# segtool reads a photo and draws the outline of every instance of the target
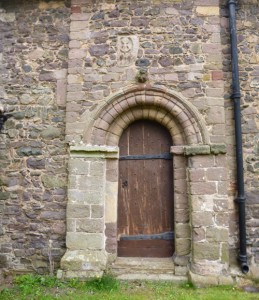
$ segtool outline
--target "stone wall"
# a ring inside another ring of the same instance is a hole
[[[67,111],[67,132],[68,140],[79,142],[84,134],[85,120],[87,113],[106,100],[119,90],[137,83],[136,78],[141,76],[140,71],[147,71],[147,83],[159,86],[164,86],[181,93],[197,107],[207,122],[211,137],[211,142],[225,142],[223,95],[223,81],[220,32],[219,11],[218,1],[162,1],[141,1],[141,2],[111,1],[87,1],[72,1],[72,6],[68,78]],[[121,47],[123,37],[129,37],[133,46],[130,58],[127,62],[127,56]]]
[[[68,260],[78,258],[78,265],[71,266],[64,255],[63,268],[71,271],[70,276],[74,277],[79,265],[85,268],[81,275],[86,276],[89,245],[100,253],[90,259],[99,260],[105,269],[106,254],[116,255],[116,212],[117,161],[106,159],[110,148],[92,148],[96,144],[115,145],[126,123],[145,116],[170,125],[169,131],[173,133],[175,145],[204,144],[203,153],[185,152],[179,154],[191,157],[178,160],[186,162],[178,166],[181,172],[175,183],[180,195],[188,180],[189,211],[183,213],[185,220],[177,214],[177,228],[187,228],[186,240],[181,244],[181,230],[176,234],[178,238],[177,251],[182,247],[188,256],[191,248],[195,264],[192,271],[202,275],[208,273],[207,265],[203,263],[205,257],[217,272],[228,272],[228,263],[235,267],[238,248],[238,229],[237,208],[234,202],[236,187],[233,110],[230,98],[231,91],[230,48],[228,21],[228,13],[223,0],[149,0],[135,1],[95,0],[19,1],[3,0],[0,5],[0,69],[1,75],[0,102],[14,116],[7,121],[0,137],[1,190],[0,195],[0,262],[6,272],[23,272],[34,269],[40,272],[50,272],[49,252],[58,266],[66,247],[74,252],[67,253]],[[259,42],[257,35],[259,9],[257,1],[239,1],[238,22],[238,40],[242,97],[242,112],[245,170],[245,181],[247,197],[247,224],[249,263],[254,274],[259,271],[258,228],[259,221],[258,205],[259,136],[258,132]],[[193,142],[192,138],[199,130],[186,135],[184,131],[189,125],[183,110],[182,103],[179,99],[186,99],[195,117],[199,116],[207,132],[206,139]],[[70,172],[69,193],[69,204],[78,205],[78,210],[69,210],[67,232],[65,224],[67,181]],[[227,155],[220,151],[216,153],[210,150],[214,143],[227,144]],[[171,111],[162,105],[175,98],[178,104]],[[82,232],[92,235],[94,239],[82,242]],[[70,164],[67,171],[68,155],[66,141],[70,144],[71,155]],[[153,91],[151,105],[143,90]],[[95,186],[94,197],[87,185],[89,178],[93,181],[91,187]],[[73,156],[73,146],[87,154],[78,153]],[[80,215],[80,205],[84,207],[85,216]],[[65,246],[65,233],[71,233]],[[184,188],[185,207],[187,206],[186,188]],[[92,158],[95,149],[100,157]],[[85,251],[78,257],[77,249]],[[161,88],[165,97],[158,96]],[[97,164],[101,169],[90,169]],[[204,160],[211,163],[203,166]],[[113,101],[118,96],[116,106]],[[200,223],[200,215],[205,216]],[[222,269],[215,269],[216,264]]]
[[[0,100],[6,110],[14,116],[6,122],[0,137],[0,159],[1,173],[0,180],[1,184],[0,201],[0,265],[8,274],[27,271],[50,272],[49,255],[50,251],[57,268],[65,249],[65,220],[67,173],[67,152],[64,138],[65,126],[65,93],[69,32],[69,20],[70,6],[69,1],[46,2],[42,1],[1,1],[0,12],[0,71],[1,75]]]
[[[244,159],[245,181],[245,187],[247,199],[247,239],[249,263],[251,271],[255,275],[257,274],[259,265],[258,254],[258,243],[259,239],[258,230],[258,221],[259,217],[258,208],[259,203],[258,182],[259,167],[258,158],[258,124],[258,93],[259,83],[258,79],[259,61],[259,40],[257,35],[259,18],[259,7],[257,1],[240,1],[239,9],[237,12],[237,24],[240,83],[242,97],[241,102]],[[228,12],[225,6],[222,6],[221,15],[221,19],[222,31],[221,38],[223,50],[223,65],[225,84],[225,91],[224,95],[225,101],[225,105],[228,151],[229,187],[228,185],[230,219],[230,229],[231,233],[230,242],[230,256],[232,259],[231,263],[236,265],[236,261],[238,242],[238,221],[236,212],[237,208],[234,202],[236,184],[235,179],[235,160],[233,110],[232,100],[230,99],[231,75],[228,16]]]
[[[165,87],[180,93],[198,109],[206,123],[212,143],[228,143],[228,176],[215,184],[222,194],[228,193],[228,202],[225,197],[221,208],[213,207],[212,216],[220,215],[224,230],[213,238],[216,245],[218,239],[222,234],[221,259],[230,257],[232,266],[237,265],[238,231],[237,207],[234,202],[236,187],[233,112],[230,97],[231,90],[230,53],[229,48],[228,13],[223,1],[212,0],[208,1],[151,1],[131,2],[123,1],[115,2],[111,1],[87,2],[73,0],[72,6],[68,79],[67,116],[67,140],[73,143],[97,141],[97,143],[105,138],[106,132],[101,130],[110,122],[109,118],[101,120],[97,126],[94,139],[89,140],[84,127],[91,125],[92,112],[105,105],[118,91],[122,91],[132,85],[138,86],[141,82],[151,86]],[[256,245],[254,222],[256,222],[256,209],[252,202],[257,202],[255,194],[257,180],[254,176],[256,164],[255,158],[246,159],[251,153],[251,141],[255,138],[256,126],[256,109],[251,99],[257,84],[253,80],[244,98],[248,105],[243,111],[244,122],[243,126],[246,166],[249,172],[245,173],[248,196],[248,217],[252,226],[248,233],[250,243]],[[239,12],[243,22],[238,28],[246,29],[252,27],[255,31],[257,4],[253,6],[244,6],[245,12]],[[241,57],[241,69],[256,77],[256,69],[250,67],[251,52],[253,60],[257,60],[254,40],[253,50],[249,52],[247,46],[240,48],[247,56],[246,60]],[[118,120],[114,130],[115,136],[111,136],[111,145],[121,130]],[[244,36],[251,38],[251,30],[239,37],[240,44],[245,43]],[[247,85],[246,76],[241,72],[241,88]],[[204,236],[206,243],[211,239],[209,226]],[[131,51],[129,56],[124,49],[126,42]],[[228,239],[225,231],[230,229],[231,235]],[[247,17],[249,9],[253,10],[251,17]],[[248,262],[253,263],[254,259],[252,255]],[[255,251],[254,245],[248,252]]]
[[[174,145],[192,145],[203,144],[204,148],[192,148],[193,153],[187,154],[182,151],[181,155],[197,155],[186,168],[186,159],[174,159],[182,164],[177,167],[184,171],[185,175],[174,182],[176,196],[181,195],[185,202],[189,204],[189,209],[179,209],[179,203],[175,201],[175,216],[177,225],[176,240],[176,255],[187,256],[186,263],[191,253],[192,271],[204,277],[208,275],[208,265],[214,265],[209,269],[215,278],[214,282],[218,283],[220,278],[228,269],[228,212],[223,213],[221,208],[226,206],[227,196],[226,171],[223,166],[225,155],[220,159],[212,155],[210,143],[225,143],[224,89],[220,32],[220,11],[218,1],[153,1],[147,0],[139,2],[125,1],[93,1],[89,2],[72,0],[69,52],[67,107],[67,123],[66,132],[72,155],[74,147],[88,149],[91,145],[117,146],[120,135],[129,123],[142,118],[148,118],[164,124],[171,133]],[[68,200],[72,204],[68,208],[68,222],[74,224],[67,233],[68,249],[62,260],[62,265],[65,276],[75,276],[75,263],[79,276],[91,276],[103,270],[103,258],[97,263],[95,259],[100,251],[104,258],[106,254],[104,246],[106,232],[102,231],[102,239],[97,246],[91,248],[90,243],[81,244],[82,237],[90,238],[91,231],[81,226],[80,214],[76,201],[71,195]],[[77,185],[80,190],[85,190],[87,180],[92,187],[91,173],[75,176],[75,170],[69,176],[69,188],[71,192]],[[185,237],[181,236],[181,224],[187,228],[191,222],[191,233],[187,231]],[[90,196],[84,199],[85,214],[88,209]],[[114,233],[113,239],[116,238],[116,219],[113,219]],[[199,172],[204,173],[200,179],[193,175]],[[71,156],[71,164],[80,162]],[[196,122],[204,122],[204,126],[197,126]],[[102,199],[102,204],[107,211],[106,203]],[[78,241],[72,242],[76,236],[80,237]],[[104,180],[100,187],[106,186]],[[195,232],[197,237],[191,241]],[[82,163],[91,163],[85,159]]]

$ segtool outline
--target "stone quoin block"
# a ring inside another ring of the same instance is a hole
[[[68,204],[67,209],[67,217],[70,218],[86,218],[90,217],[90,206],[88,205],[78,204],[70,203],[72,204]]]
[[[101,250],[103,247],[103,235],[99,233],[87,233],[77,232],[69,233],[68,231],[67,236],[67,248],[71,250]]]
[[[220,245],[217,243],[199,242],[201,243],[194,243],[193,246],[193,259],[196,260],[205,260],[203,259],[210,260],[218,260],[220,256]]]
[[[215,224],[214,221],[214,213],[212,212],[200,211],[198,212],[193,212],[192,215],[192,224],[194,227],[207,226],[213,226]]]

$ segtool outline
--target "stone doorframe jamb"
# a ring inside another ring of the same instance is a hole
[[[75,277],[92,277],[101,276],[107,265],[107,253],[105,250],[105,229],[106,217],[110,223],[111,219],[115,219],[117,215],[117,211],[110,212],[109,214],[105,213],[106,201],[115,202],[117,201],[117,195],[112,192],[116,186],[116,182],[106,180],[106,174],[110,174],[112,162],[118,160],[118,147],[110,146],[105,146],[87,145],[81,143],[80,145],[70,145],[69,172],[68,201],[67,206],[67,229],[66,242],[67,250],[61,261],[61,269],[59,272],[59,277],[64,277],[68,278]],[[114,197],[113,201],[110,197]]]
[[[191,191],[189,178],[187,178],[188,168],[188,157],[198,155],[208,155],[212,154],[225,153],[226,149],[225,144],[214,144],[212,145],[195,145],[187,146],[189,145],[173,146],[171,147],[170,151],[173,155],[174,171],[174,206],[175,234],[175,251],[173,259],[176,266],[186,266],[188,263],[192,249],[191,243],[192,239],[191,207],[189,192]]]
[[[226,144],[211,144],[208,145],[175,146],[171,147],[171,151],[174,155],[174,160],[180,160],[184,158],[187,163],[186,172],[187,194],[188,204],[187,208],[190,219],[190,242],[189,247],[191,255],[188,274],[192,282],[196,284],[206,283],[215,285],[227,282],[233,284],[233,280],[229,274],[228,239],[229,235],[228,214],[228,198],[226,184],[227,180],[226,161]],[[185,262],[182,257],[174,257],[175,264]],[[188,246],[187,239],[184,244]],[[184,186],[179,185],[183,190]],[[180,193],[177,189],[176,193]]]

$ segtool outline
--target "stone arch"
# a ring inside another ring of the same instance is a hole
[[[120,137],[124,129],[131,123],[139,119],[148,119],[156,121],[165,126],[170,132],[174,141],[174,145],[204,145],[209,144],[209,135],[203,118],[197,109],[187,100],[181,95],[168,89],[144,85],[139,87],[133,87],[118,93],[113,96],[91,115],[91,121],[84,134],[84,142],[96,145],[102,145],[117,146]]]
[[[190,224],[190,209],[188,201],[188,196],[189,184],[187,176],[187,157],[182,153],[183,146],[198,145],[209,145],[209,135],[203,118],[197,109],[186,99],[181,95],[175,92],[165,88],[143,85],[138,87],[133,87],[118,93],[113,96],[94,112],[90,116],[92,121],[87,123],[87,130],[84,136],[84,142],[91,145],[109,146],[107,148],[118,148],[120,136],[127,127],[136,120],[147,119],[155,121],[161,124],[167,128],[172,136],[173,146],[182,146],[180,147],[172,147],[171,151],[174,155],[173,163],[174,173],[174,203],[175,225],[175,246],[174,261],[176,265],[179,264],[178,257],[184,258],[186,268],[191,250],[191,238],[190,233],[181,234],[182,227],[188,231]],[[118,178],[111,177],[112,171],[118,175],[118,160],[112,160],[106,159],[107,166],[106,179],[106,188],[112,190],[108,187],[116,182],[116,188],[113,189],[113,196],[106,196],[105,207],[109,208],[109,215],[112,210],[115,215],[111,218],[105,215],[105,223],[106,229],[114,226],[111,235],[106,235],[106,249],[108,253],[116,254],[117,248],[110,250],[108,245],[117,244],[117,225],[117,204]],[[182,149],[179,154],[176,148]]]

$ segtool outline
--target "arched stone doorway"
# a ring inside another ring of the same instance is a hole
[[[212,243],[202,233],[211,230],[222,230],[222,224],[216,225],[213,203],[219,199],[225,203],[227,199],[226,192],[221,189],[222,173],[217,176],[218,162],[222,164],[220,155],[225,153],[224,145],[210,144],[208,132],[204,120],[195,107],[180,95],[167,89],[145,86],[135,87],[116,94],[91,112],[87,111],[81,118],[81,123],[86,125],[81,143],[70,146],[69,182],[68,193],[67,220],[67,251],[62,259],[61,267],[66,277],[86,277],[100,275],[117,256],[117,222],[119,141],[123,132],[129,125],[138,120],[148,120],[156,122],[167,128],[175,144],[169,150],[174,156],[174,205],[175,249],[174,258],[175,266],[186,272],[189,258],[192,262],[192,269],[196,272],[204,270],[204,265],[213,265],[215,270],[221,270],[225,267],[224,248],[216,240]],[[196,176],[197,170],[205,175],[200,177]],[[206,175],[209,169],[214,175],[209,177]],[[193,236],[198,234],[198,244]],[[223,229],[228,233],[227,224]]]

